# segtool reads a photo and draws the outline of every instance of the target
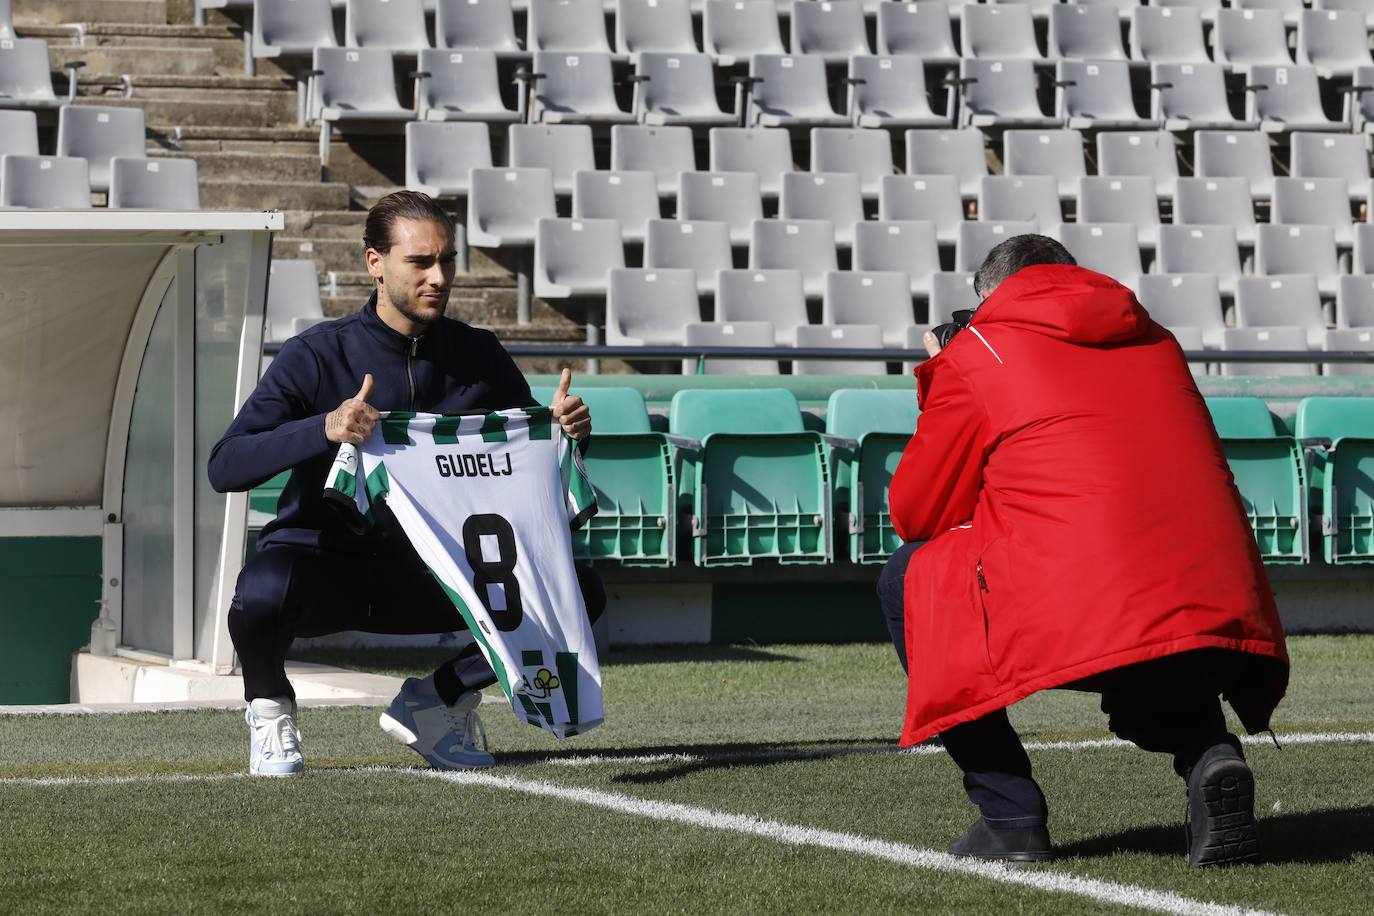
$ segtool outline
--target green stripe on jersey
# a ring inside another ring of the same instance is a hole
[[[369,504],[374,504],[388,494],[390,489],[389,475],[384,463],[378,463],[367,477],[366,484],[366,491],[368,496]]]
[[[529,407],[523,408],[528,418],[528,440],[547,440],[552,438],[552,414],[550,409],[546,407]]]
[[[436,445],[457,444],[460,432],[461,417],[453,416],[443,416],[436,418],[433,427],[433,438]]]
[[[522,666],[543,666],[543,653],[539,650],[522,650]]]
[[[486,414],[481,429],[482,440],[487,443],[509,441],[504,429],[510,418],[495,412]]]
[[[556,652],[555,659],[560,685],[563,689],[570,722],[575,725],[579,722],[578,709],[578,652]]]
[[[384,443],[392,445],[415,445],[409,434],[409,424],[416,416],[415,412],[393,411],[379,421]]]
[[[338,469],[334,480],[331,484],[330,488],[337,490],[352,499],[356,497],[356,479],[355,475],[343,469]]]
[[[500,685],[508,698],[512,696],[512,690],[508,676],[500,656],[494,652],[478,622],[461,596],[435,575],[434,577],[464,620],[473,636],[485,650],[485,654],[497,677]],[[523,695],[519,695],[523,701]]]

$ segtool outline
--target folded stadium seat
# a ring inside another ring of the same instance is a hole
[[[981,178],[989,173],[985,149],[985,139],[982,131],[977,129],[954,130],[907,130],[904,135],[906,147],[905,170],[909,175],[932,176],[949,175],[956,179],[958,193],[967,201],[976,198],[981,186]],[[903,217],[893,214],[884,218],[926,218],[914,216]]]
[[[48,45],[45,40],[33,38],[2,38],[0,42],[0,108],[47,110],[59,108],[65,103],[55,95],[52,85]]]
[[[1374,274],[1374,224],[1366,223],[1355,223],[1353,227],[1354,242],[1352,264],[1351,271],[1356,274]]]
[[[1154,321],[1169,328],[1191,327],[1199,333],[1200,348],[1219,349],[1225,327],[1222,302],[1217,276],[1211,273],[1161,273],[1142,275],[1137,297]]]
[[[1087,173],[1082,134],[1076,130],[1064,129],[1060,130],[1008,130],[1004,135],[1004,162],[1006,174],[1019,176],[1032,175],[1048,175],[1057,178],[1059,196],[1064,199],[1071,199],[1076,195],[1079,179]]]
[[[849,559],[856,564],[874,564],[884,562],[902,543],[893,528],[889,511],[888,492],[895,469],[917,425],[918,411],[916,399],[909,390],[839,389],[831,393],[826,410],[826,430],[828,435],[850,441],[843,444],[829,442],[835,472],[834,493],[837,528],[849,534]]]
[[[1294,437],[1277,433],[1274,420],[1263,399],[1250,397],[1219,397],[1206,400],[1263,559],[1267,563],[1301,563],[1307,560],[1307,498],[1302,452]],[[1229,349],[1286,349],[1267,345],[1281,341],[1284,336],[1262,331],[1270,336],[1260,341],[1254,332],[1232,328],[1227,333],[1237,345]],[[1237,374],[1263,374],[1264,364],[1223,363],[1223,375],[1227,368],[1247,370]]]
[[[1044,59],[1036,40],[1031,8],[1024,4],[991,5],[987,4],[970,4],[961,7],[961,44],[964,57],[994,61],[1040,61]]]
[[[691,270],[654,268],[636,269],[617,268],[610,271],[607,279],[606,342],[611,346],[676,345],[683,341],[683,329],[686,324],[702,320],[696,278]]]
[[[1374,328],[1374,277],[1367,275],[1342,275],[1339,279],[1336,313],[1336,324],[1338,329],[1362,328],[1366,329]]]
[[[775,333],[773,325],[767,321],[753,321],[729,322],[717,321],[692,323],[683,326],[683,335],[687,346],[733,347],[775,347]],[[712,357],[705,359],[686,358],[682,362],[682,374],[687,375],[699,374],[710,375],[752,375],[775,376],[782,374],[778,360],[750,359],[727,359]]]
[[[574,188],[572,200],[572,217],[584,219],[614,219],[620,224],[624,241],[642,245],[645,239],[648,221],[661,218],[660,206],[653,173],[645,171],[581,171],[574,174]]]
[[[973,285],[974,271],[939,272],[932,277],[932,290],[928,311],[928,322],[931,327],[951,322],[954,311],[976,309],[980,302]],[[919,348],[923,348],[923,344],[918,343]]]
[[[269,58],[288,57],[311,58],[316,47],[337,47],[338,43],[330,0],[296,0],[286,4],[278,0],[254,0],[252,13],[251,40],[253,58]]]
[[[1245,9],[1231,8],[1219,11],[1216,16],[1213,54],[1215,62],[1238,72],[1245,72],[1247,68],[1259,65],[1281,66],[1292,65],[1282,13],[1275,9]]]
[[[1247,91],[1250,97],[1250,117],[1259,121],[1261,130],[1267,133],[1278,133],[1292,131],[1329,131],[1346,132],[1350,130],[1350,123],[1344,120],[1334,121],[1328,118],[1322,104],[1318,78],[1315,68],[1307,66],[1270,67],[1256,66],[1251,68]]]
[[[854,55],[871,55],[865,24],[863,4],[857,0],[801,0],[792,4],[790,20],[790,48],[794,54],[818,55],[830,63],[841,63]]]
[[[1313,4],[1314,10],[1347,10],[1359,12],[1365,16],[1365,24],[1367,28],[1374,28],[1374,4],[1367,0],[1317,0]]]
[[[16,208],[73,209],[91,207],[91,190],[87,160],[75,157],[7,155],[0,158],[0,207]]]
[[[581,297],[585,296],[604,297],[607,293],[608,272],[625,266],[621,227],[617,221],[608,219],[576,219],[542,218],[536,221],[536,234],[533,277],[533,294],[544,299]]]
[[[11,6],[10,0],[0,0],[0,38],[13,38],[15,34],[13,24]]]
[[[265,315],[265,342],[282,343],[325,320],[320,297],[320,276],[315,261],[306,259],[296,260],[272,259],[269,268],[269,278]]]
[[[1146,177],[1115,177],[1085,176],[1080,179],[1076,217],[1078,221],[1086,223],[1128,223],[1136,226],[1138,243],[1143,248],[1152,250],[1157,246],[1160,223],[1158,197],[1153,179]]]
[[[1060,61],[1056,66],[1056,108],[1069,128],[1077,130],[1150,130],[1160,127],[1159,121],[1141,117],[1136,109],[1131,86],[1130,65],[1124,61]],[[1110,9],[1102,8],[1102,12],[1111,13]]]
[[[1289,349],[1320,349],[1327,328],[1318,291],[1316,279],[1312,274],[1295,274],[1240,277],[1236,300],[1236,323],[1239,328],[1290,327],[1301,329],[1305,336],[1301,345]],[[1308,375],[1315,371],[1309,367]]]
[[[972,273],[979,268],[990,250],[1005,239],[1018,235],[1038,232],[1036,223],[1019,222],[966,221],[959,225],[956,243],[955,266],[957,271]],[[937,275],[936,284],[940,283]]]
[[[1295,132],[1290,135],[1290,148],[1291,176],[1298,178],[1341,178],[1346,182],[1349,199],[1353,202],[1367,201],[1370,179],[1370,162],[1364,138],[1358,135]]]
[[[1367,397],[1308,397],[1299,402],[1295,421],[1297,438],[1305,445],[1309,445],[1309,468],[1314,510],[1319,506],[1324,558],[1328,564],[1374,563],[1374,409],[1374,400]],[[1344,349],[1368,349],[1368,341],[1354,337]],[[1343,364],[1345,369],[1368,369],[1369,365]]]
[[[1353,244],[1352,217],[1346,182],[1339,178],[1304,178],[1276,177],[1271,210],[1271,223],[1285,225],[1324,225],[1331,228],[1338,249],[1349,250]]]
[[[719,270],[714,319],[719,322],[770,322],[773,328],[774,343],[779,346],[795,346],[797,328],[809,323],[802,277],[799,271],[787,269],[773,270]]]
[[[430,46],[425,21],[425,11],[421,0],[346,0],[345,12],[345,44],[351,47],[387,49],[400,56],[416,55],[419,50]]]
[[[602,0],[529,0],[525,49],[530,52],[558,52],[568,54],[591,53],[612,53],[607,39]]]
[[[951,5],[932,3],[902,2],[879,2],[877,9],[876,50],[879,55],[912,56],[934,65],[954,65],[960,56],[953,37]]]
[[[469,191],[469,170],[491,168],[492,164],[488,125],[484,123],[450,123],[414,122],[406,125],[406,188],[435,196],[466,196]]]
[[[779,127],[847,126],[850,118],[834,111],[830,100],[824,60],[819,57],[788,55],[755,55],[750,61],[750,78],[755,80],[748,95],[747,123],[751,125]]]
[[[692,9],[690,0],[616,0],[615,31],[615,45],[617,53],[628,56],[632,62],[637,62],[640,53],[651,52],[672,55],[696,55],[698,51],[692,28]]]
[[[932,276],[940,270],[939,247],[934,223],[926,220],[902,220],[898,221],[866,221],[857,225],[853,253],[853,270],[858,271],[900,271],[909,277],[909,295],[925,299],[931,295]]]
[[[1163,200],[1173,200],[1178,178],[1176,143],[1173,135],[1165,130],[1152,132],[1124,133],[1099,132],[1096,137],[1097,169],[1099,175],[1109,177],[1149,177],[1154,180],[1157,194]]]
[[[830,561],[832,532],[829,472],[821,433],[805,430],[796,398],[787,388],[754,388],[738,390],[685,389],[673,395],[668,424],[672,434],[692,439],[697,448],[684,448],[679,493],[680,512],[690,523],[694,562],[700,566],[747,565],[764,558],[789,563],[823,564]]]
[[[856,125],[862,128],[883,128],[950,127],[948,115],[932,111],[927,92],[924,60],[911,56],[856,56],[849,60],[849,115]],[[928,4],[906,3],[902,5],[915,7]]]
[[[1041,109],[1037,96],[1034,66],[1030,60],[1007,60],[966,59],[961,61],[957,84],[960,91],[960,126],[1014,128],[1056,127],[1061,123],[1059,118],[1046,116]]]
[[[715,296],[718,272],[733,268],[733,263],[728,226],[722,222],[677,220],[653,220],[648,223],[644,255],[645,268],[671,268],[690,269],[695,273],[698,295]]]
[[[1126,54],[1122,42],[1122,32],[1118,8],[1107,5],[1087,5],[1079,4],[1056,4],[1049,9],[1048,54],[1050,59],[1089,61],[1126,61]]]
[[[1374,353],[1374,328],[1368,327],[1350,329],[1334,329],[1327,332],[1322,348],[1327,351],[1362,351]],[[1374,376],[1374,361],[1363,363],[1322,363],[1322,374],[1328,376],[1344,376],[1349,375]]]
[[[471,170],[466,223],[470,244],[479,247],[527,247],[534,244],[536,221],[557,216],[552,172],[545,168],[477,168]]]
[[[1231,0],[1231,6],[1236,9],[1245,10],[1278,10],[1282,16],[1285,25],[1291,28],[1297,26],[1299,16],[1304,7],[1304,0]]]
[[[68,105],[60,108],[56,155],[86,159],[89,163],[90,191],[108,192],[110,180],[110,160],[116,157],[136,158],[146,156],[146,140],[143,109],[139,108],[118,108]]]
[[[802,326],[797,329],[798,348],[882,349],[884,333],[879,325],[861,324],[842,325],[823,324]],[[880,361],[807,359],[800,358],[793,360],[793,375],[887,375],[886,363]]]
[[[1233,299],[1242,269],[1235,227],[1227,225],[1161,225],[1159,229],[1159,238],[1156,256],[1156,269],[1163,274],[1209,273],[1216,277],[1220,294]]]
[[[1299,351],[1307,349],[1307,332],[1302,328],[1294,326],[1227,328],[1223,334],[1223,351],[1262,351],[1266,350],[1283,351]],[[1313,376],[1317,374],[1317,364],[1296,362],[1290,363],[1231,363],[1221,363],[1221,375],[1229,377]]]
[[[680,174],[697,169],[691,129],[685,126],[646,127],[641,126],[618,125],[611,128],[611,168],[616,170],[651,171],[655,174],[659,197],[671,197],[677,192]]]
[[[193,159],[150,158],[141,157],[131,158],[117,157],[111,160],[111,183],[108,202],[110,208],[177,210],[200,210],[197,162]]]
[[[786,53],[781,38],[777,7],[772,0],[705,0],[703,12],[703,51],[714,59],[717,65],[723,68],[742,63],[759,54],[781,55]]]
[[[905,176],[897,175],[885,177],[880,185],[879,218],[886,221],[901,220],[925,220],[934,223],[937,240],[943,246],[955,245],[960,227],[964,221],[964,209],[957,178],[947,174]]]
[[[1250,248],[1255,244],[1255,220],[1250,181],[1243,177],[1179,178],[1173,212],[1173,220],[1176,225],[1199,226],[1228,226],[1234,229],[1235,243]]]
[[[1222,7],[1222,0],[1153,0],[1153,5],[1160,7],[1179,9],[1194,9],[1199,13],[1203,21],[1210,25],[1215,21],[1215,15]]]
[[[507,160],[511,167],[519,169],[538,168],[548,169],[552,174],[555,193],[560,196],[571,195],[573,188],[573,174],[579,171],[592,171],[596,169],[593,149],[592,130],[589,125],[554,125],[517,124],[510,127],[507,135],[508,147]]]
[[[780,195],[783,175],[793,171],[793,157],[789,132],[783,128],[712,128],[709,133],[709,167],[712,172],[753,172],[759,176],[761,193],[765,199],[775,199]]]
[[[372,130],[383,129],[415,119],[416,112],[399,104],[395,83],[392,51],[379,48],[325,48],[315,48],[310,87],[310,119],[316,121],[320,128],[319,146],[321,164],[328,165],[332,128],[359,125]]]
[[[1151,116],[1163,122],[1165,129],[1172,131],[1251,130],[1257,126],[1257,122],[1235,117],[1228,101],[1224,80],[1225,68],[1219,64],[1159,64],[1151,64]]]
[[[37,116],[33,111],[15,111],[0,109],[0,155],[20,155],[35,156],[39,155]]]
[[[1131,290],[1138,290],[1143,269],[1135,226],[1128,224],[1090,224],[1080,223],[1065,223],[1060,228],[1059,239],[1081,266],[1113,278]]]
[[[893,271],[855,271],[831,271],[825,275],[825,290],[822,303],[822,323],[837,325],[870,324],[881,327],[883,346],[900,348],[904,346],[906,328],[914,323],[909,279],[905,273]]]
[[[636,70],[633,109],[638,120],[651,125],[725,126],[737,123],[737,114],[722,111],[717,101],[714,72],[710,58],[703,54],[646,52],[639,54]]]
[[[808,299],[820,299],[824,291],[824,277],[826,272],[838,269],[834,226],[827,220],[769,219],[754,221],[748,263],[750,269],[796,269],[802,273],[804,290]]]
[[[1016,221],[1037,224],[1041,233],[1056,236],[1063,219],[1057,182],[1053,177],[1045,175],[998,175],[984,177],[978,203],[978,216],[980,220],[997,222]]]
[[[1359,66],[1374,66],[1368,46],[1368,33],[1363,12],[1327,10],[1306,10],[1301,13],[1297,35],[1297,63],[1315,66],[1321,78],[1339,77],[1350,78]]]
[[[422,121],[479,121],[489,123],[511,123],[521,119],[521,114],[507,108],[500,92],[496,53],[491,51],[422,49],[419,53],[415,93],[417,118]]]
[[[1203,19],[1198,9],[1181,6],[1176,7],[1138,6],[1131,11],[1130,52],[1132,60],[1149,63],[1210,63],[1203,36]]]
[[[754,220],[763,218],[762,200],[758,175],[750,172],[683,172],[680,176],[680,185],[677,200],[677,214],[679,219],[723,222],[727,225],[731,244],[736,247],[748,246]]]
[[[621,109],[615,95],[610,54],[594,52],[535,52],[533,63],[537,80],[532,90],[531,120],[537,123],[564,124],[617,124],[634,122],[634,115]]]
[[[1231,131],[1198,131],[1194,136],[1193,168],[1195,176],[1211,178],[1240,177],[1249,180],[1251,197],[1255,200],[1268,200],[1272,195],[1274,173],[1269,138],[1252,130]]]
[[[843,249],[852,248],[855,226],[864,220],[863,202],[857,175],[847,172],[808,173],[793,172],[784,175],[779,215],[784,220],[822,220],[830,222],[834,228],[834,243]]]
[[[435,45],[439,49],[488,51],[503,57],[522,57],[525,52],[516,34],[511,0],[438,0],[435,13]]]
[[[1336,295],[1338,274],[1337,251],[1333,233],[1329,226],[1311,225],[1282,225],[1260,224],[1257,228],[1255,274],[1263,276],[1303,273],[1314,275],[1321,295],[1331,299]]]

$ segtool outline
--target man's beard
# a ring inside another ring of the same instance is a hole
[[[421,312],[415,303],[404,297],[393,295],[392,291],[388,289],[388,298],[399,313],[409,320],[421,325],[428,326],[438,320],[444,313],[447,303],[447,296],[439,309],[438,314],[428,314]]]

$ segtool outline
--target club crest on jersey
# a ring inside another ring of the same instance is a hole
[[[485,453],[475,454],[456,453],[435,455],[434,458],[440,477],[445,478],[510,476],[513,472],[513,466],[509,452],[498,456],[504,459],[504,464],[500,463],[497,456]]]
[[[534,679],[532,692],[543,698],[549,697],[554,689],[560,687],[560,679],[546,668],[541,668]]]

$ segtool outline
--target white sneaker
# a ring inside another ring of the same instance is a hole
[[[386,712],[379,717],[379,724],[383,731],[400,743],[411,747],[436,769],[444,770],[488,768],[494,765],[495,759],[487,750],[485,731],[476,710],[481,700],[481,691],[465,691],[453,706],[446,705],[436,692],[432,677],[422,679],[408,678]],[[476,746],[480,735],[481,747]]]
[[[287,776],[303,772],[304,766],[300,735],[296,721],[296,704],[287,697],[257,698],[247,705],[245,719],[250,729],[250,774],[266,776]]]

